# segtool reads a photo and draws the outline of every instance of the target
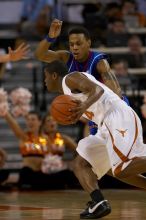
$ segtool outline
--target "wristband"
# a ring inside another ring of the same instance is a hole
[[[46,42],[53,43],[56,41],[56,38],[52,38],[47,35],[47,36],[44,38],[48,41]]]

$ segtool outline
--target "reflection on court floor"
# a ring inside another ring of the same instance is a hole
[[[71,190],[69,191],[60,191],[26,192],[0,192],[0,220],[57,220],[61,219],[68,220],[75,220],[80,219],[79,214],[85,207],[86,202],[90,199],[88,195],[83,191],[77,191]],[[146,192],[141,190],[104,190],[103,193],[110,202],[112,207],[112,213],[104,218],[102,219],[119,220],[130,220],[128,219],[137,220],[146,220]]]

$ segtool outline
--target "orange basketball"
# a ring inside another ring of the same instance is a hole
[[[54,99],[52,103],[51,102],[50,112],[52,116],[58,123],[63,125],[67,125],[71,124],[69,120],[68,121],[68,116],[69,116],[73,113],[68,110],[71,108],[77,106],[77,104],[72,100],[76,100],[71,96],[67,95],[61,95],[59,96],[58,96]]]

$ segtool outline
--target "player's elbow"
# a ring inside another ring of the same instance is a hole
[[[41,61],[43,61],[44,58],[42,57],[44,57],[40,52],[36,50],[34,54],[35,58]]]

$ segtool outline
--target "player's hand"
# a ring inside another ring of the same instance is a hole
[[[71,116],[69,116],[69,120],[70,120],[72,124],[76,123],[81,117],[84,113],[86,111],[86,107],[83,102],[82,102],[78,100],[73,100],[73,102],[74,102],[78,105],[75,107],[73,107],[68,111],[72,112]]]
[[[22,59],[27,59],[28,57],[29,47],[30,46],[25,44],[25,43],[24,43],[20,44],[20,45],[16,50],[12,50],[10,46],[8,49],[9,53],[10,61],[18,61]]]
[[[2,149],[0,149],[0,168],[3,167],[4,164],[6,160],[7,156],[6,152]]]
[[[59,19],[54,19],[51,24],[49,31],[49,34],[48,34],[50,38],[57,38],[60,34],[62,25],[62,21],[58,20]]]

